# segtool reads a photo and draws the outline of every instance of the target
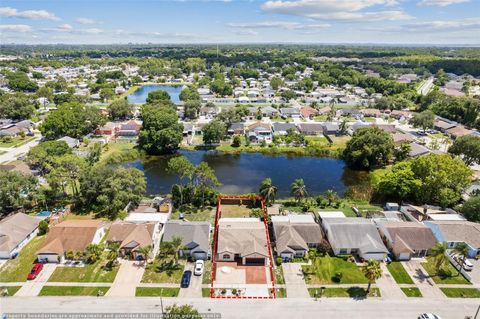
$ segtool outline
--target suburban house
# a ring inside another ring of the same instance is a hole
[[[480,224],[468,221],[425,221],[424,224],[431,229],[438,242],[446,243],[448,248],[451,249],[455,248],[457,244],[462,243],[462,242],[467,244],[469,248],[468,256],[472,258],[476,257],[480,252]]]
[[[323,240],[323,233],[319,224],[316,223],[312,215],[289,215],[285,216],[271,216],[276,245],[276,254],[284,260],[291,260],[296,257],[304,257],[307,253],[309,248],[317,248]]]
[[[251,142],[256,142],[256,143],[264,141],[267,142],[271,142],[272,140],[272,130],[270,124],[259,122],[255,122],[257,123],[254,123],[248,127],[248,137]]]
[[[164,226],[163,242],[168,242],[172,240],[174,236],[181,237],[184,249],[180,251],[180,254],[184,256],[190,257],[196,260],[206,260],[209,256],[210,222],[189,222],[181,220],[169,220]]]
[[[372,117],[377,118],[381,117],[381,113],[380,110],[371,108],[366,108],[359,111],[366,117]]]
[[[113,137],[116,135],[119,128],[119,124],[117,123],[112,122],[108,122],[103,126],[99,127],[95,130],[95,134],[97,135],[101,135]]]
[[[316,136],[323,135],[323,131],[324,129],[322,124],[320,123],[299,123],[297,126],[299,132],[305,135]]]
[[[271,118],[276,116],[280,113],[279,112],[277,109],[270,106],[266,106],[266,107],[261,108],[261,112],[263,117],[267,117]]]
[[[217,254],[216,261],[227,261],[236,262],[243,265],[267,265],[268,255],[268,247],[265,226],[263,222],[258,218],[221,218],[218,223]]]
[[[5,218],[0,221],[0,259],[7,259],[14,258],[20,251],[31,239],[35,237],[38,232],[38,227],[41,220],[40,218],[27,215],[23,213],[19,213],[12,215]]]
[[[57,141],[63,141],[67,144],[69,148],[78,148],[80,145],[80,140],[75,138],[72,138],[68,136],[64,136],[64,137],[57,139]]]
[[[104,222],[97,220],[67,220],[56,225],[50,228],[43,246],[38,250],[37,255],[38,260],[44,262],[52,262],[54,263],[63,262],[65,257],[65,253],[69,251],[85,251],[89,244],[99,244],[106,231],[106,226]]]
[[[424,155],[426,155],[430,153],[430,150],[426,147],[420,144],[416,143],[412,143],[410,144],[411,148],[409,152],[408,156],[412,158],[417,157]]]
[[[363,218],[322,218],[322,225],[334,253],[337,255],[349,254],[356,255],[362,259],[366,260],[373,259],[381,261],[384,260],[388,251],[383,242],[373,221]]]
[[[326,122],[324,123],[323,124],[323,130],[324,134],[331,135],[335,135],[339,133],[340,131],[340,125],[337,123],[330,122]]]
[[[470,135],[474,133],[474,131],[466,128],[466,127],[462,125],[458,125],[456,126],[451,128],[447,130],[446,129],[446,134],[448,134],[451,138],[456,139],[460,137],[466,136]]]
[[[429,253],[430,249],[434,247],[437,241],[431,229],[423,224],[415,222],[402,222],[378,222],[379,231],[387,246],[390,249],[397,260],[409,260],[414,257],[424,257]]]
[[[229,128],[228,127],[227,133],[231,135],[244,135],[245,133],[245,123],[241,122],[236,122],[238,123],[232,123]]]
[[[139,252],[140,248],[150,246],[152,249],[154,244],[153,237],[158,234],[161,228],[161,224],[150,222],[142,223],[138,223],[119,221],[112,224],[108,233],[106,240],[107,244],[116,243],[120,244],[119,250],[121,256],[126,256],[135,259],[145,259],[145,257]]]
[[[290,108],[281,108],[280,111],[281,117],[286,119],[287,118],[300,118],[301,114],[299,110],[300,109],[288,107]]]
[[[435,129],[444,133],[446,133],[446,131],[456,126],[457,125],[455,122],[448,120],[447,119],[437,118],[434,123],[434,127]]]
[[[275,135],[279,135],[284,136],[288,134],[288,129],[292,130],[296,132],[298,131],[296,125],[292,123],[284,123],[277,122],[273,123],[273,134]]]
[[[118,130],[118,136],[138,136],[140,130],[142,125],[141,122],[134,120],[130,120],[126,122],[121,124]]]
[[[311,107],[305,106],[307,107],[302,107],[300,110],[301,116],[305,119],[313,119],[317,114],[318,116],[318,111],[315,109]]]
[[[442,209],[441,207],[428,205],[418,206],[407,204],[401,206],[400,210],[409,220],[422,222],[427,220],[436,221],[465,221],[466,219],[455,211],[451,209]]]

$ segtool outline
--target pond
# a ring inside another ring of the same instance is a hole
[[[145,85],[140,87],[134,92],[127,97],[129,102],[135,104],[145,104],[149,92],[160,90],[165,91],[169,94],[173,103],[178,104],[180,103],[179,94],[183,90],[183,86],[156,85]]]
[[[302,156],[294,156],[284,155],[274,156],[257,153],[227,154],[209,151],[179,151],[195,164],[205,161],[214,169],[217,177],[222,184],[218,189],[221,193],[230,194],[241,194],[253,192],[257,192],[259,185],[264,178],[270,177],[278,189],[277,197],[281,198],[290,196],[290,185],[296,178],[303,178],[309,195],[317,195],[329,189],[335,190],[339,194],[343,194],[349,186],[356,186],[364,180],[360,172],[349,170],[343,161],[337,159]],[[144,171],[147,181],[147,194],[152,195],[169,193],[172,185],[179,182],[178,177],[166,172],[167,163],[171,156],[156,156],[125,163],[124,166],[137,168]]]

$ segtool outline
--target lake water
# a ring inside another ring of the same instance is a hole
[[[258,191],[259,184],[265,178],[270,177],[278,189],[278,197],[288,197],[290,193],[290,185],[296,178],[303,178],[310,196],[325,192],[329,188],[342,195],[349,186],[355,186],[358,180],[356,172],[349,170],[343,161],[335,159],[303,156],[291,156],[285,155],[275,156],[265,155],[258,153],[229,154],[201,151],[179,151],[195,164],[205,161],[214,169],[217,176],[222,185],[218,188],[220,192],[228,194],[241,194]],[[172,185],[179,182],[177,177],[166,172],[167,163],[171,156],[158,156],[130,162],[123,164],[128,167],[134,167],[144,171],[147,179],[147,191],[148,195],[169,193]]]
[[[183,88],[182,86],[155,85],[146,85],[139,87],[139,89],[132,93],[127,98],[130,103],[137,104],[145,104],[149,92],[160,90],[165,91],[170,95],[172,102],[176,104],[180,103],[179,95]]]

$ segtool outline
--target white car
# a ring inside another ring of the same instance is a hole
[[[425,314],[421,314],[418,318],[419,319],[441,319],[441,317],[437,315],[430,313],[423,313]]]
[[[199,276],[203,274],[204,266],[204,261],[202,260],[198,260],[195,262],[194,275]]]

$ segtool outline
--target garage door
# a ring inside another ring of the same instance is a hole
[[[265,259],[263,258],[246,258],[245,263],[247,265],[261,265],[261,266],[265,265]]]
[[[205,253],[193,253],[193,258],[196,260],[206,260],[207,258],[207,254]]]

